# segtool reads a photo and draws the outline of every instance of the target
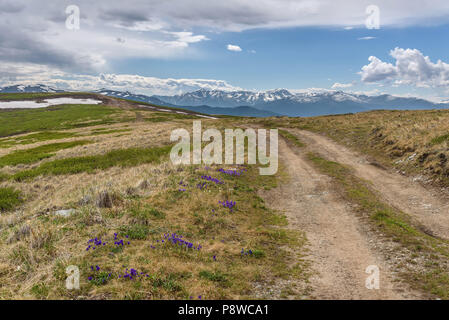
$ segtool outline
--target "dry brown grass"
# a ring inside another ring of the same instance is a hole
[[[25,203],[16,210],[2,214],[0,220],[0,298],[51,299],[175,299],[201,296],[206,299],[239,298],[251,298],[254,283],[268,287],[276,279],[304,276],[302,262],[294,261],[291,252],[300,250],[304,242],[303,236],[284,231],[284,217],[267,209],[256,191],[260,188],[270,188],[276,185],[276,177],[260,177],[252,167],[244,177],[232,178],[194,166],[175,167],[166,159],[161,163],[122,168],[116,167],[93,173],[53,176],[41,176],[21,183],[11,180],[1,181],[0,186],[10,186],[21,191],[25,196]],[[91,136],[92,144],[60,151],[54,156],[35,164],[3,168],[5,172],[11,174],[57,159],[103,154],[111,150],[133,147],[149,147],[167,144],[171,130],[181,126],[190,130],[192,126],[191,120],[176,120],[165,122],[133,122],[71,130],[87,136],[96,129],[130,129],[130,132]],[[122,237],[138,225],[149,232],[141,239],[131,240],[131,244],[122,251],[108,248],[94,252],[85,250],[89,239],[99,237],[110,240],[115,231]],[[87,280],[90,265],[100,265],[102,269],[115,274],[123,271],[122,265],[142,271],[150,275],[147,281],[126,281],[114,279],[103,285],[96,285]],[[201,243],[203,248],[200,252],[179,250],[175,248],[150,248],[166,232],[177,232],[196,244]],[[65,290],[65,268],[69,265],[79,266],[81,273],[81,289],[77,291]],[[200,175],[207,173],[227,182],[223,185],[210,185],[209,189],[201,190],[196,187]],[[133,208],[145,208],[152,207],[163,214],[138,219],[130,215]],[[114,199],[112,208],[99,208],[94,202],[102,191],[107,191]],[[237,200],[237,211],[231,214],[218,206],[218,200]],[[14,150],[31,148],[54,141],[47,141],[0,150],[2,155]],[[241,257],[241,248],[263,251],[263,257]],[[54,216],[54,210],[76,208],[76,213],[69,217]],[[221,129],[230,123],[203,120],[203,126],[212,125]],[[189,184],[186,192],[178,192],[180,180]],[[212,280],[199,275],[202,270],[218,276]],[[75,137],[56,141],[74,141],[81,138]],[[302,294],[293,290],[293,294]]]

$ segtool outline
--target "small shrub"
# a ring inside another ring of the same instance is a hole
[[[130,239],[137,240],[142,240],[146,239],[150,232],[149,227],[145,225],[137,224],[133,225],[123,226],[121,229],[121,234],[129,236]]]
[[[205,270],[203,270],[199,272],[200,279],[201,278],[206,279],[211,281],[220,283],[223,285],[227,285],[229,282],[226,274],[223,273],[219,271],[212,272]]]
[[[18,191],[10,187],[5,187],[7,188],[0,188],[0,212],[5,211],[11,210],[12,209],[23,202],[22,196],[20,191]]]
[[[45,284],[41,283],[42,284],[37,284],[32,287],[30,291],[36,298],[40,299],[44,299],[48,296],[49,290],[49,289]]]

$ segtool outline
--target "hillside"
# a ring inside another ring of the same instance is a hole
[[[167,156],[171,146],[170,131],[181,126],[191,131],[192,119],[202,119],[204,127],[220,125],[221,121],[202,118],[196,115],[162,112],[120,100],[105,97],[101,105],[63,105],[31,110],[0,110],[0,225],[1,235],[0,266],[0,298],[49,299],[234,299],[263,297],[266,293],[262,290],[255,291],[255,284],[273,283],[276,278],[295,279],[303,277],[302,266],[290,252],[300,252],[303,244],[302,236],[285,229],[285,217],[268,209],[255,190],[275,188],[279,177],[262,177],[253,166],[239,167],[240,176],[221,173],[218,169],[237,170],[232,166],[173,166]],[[81,276],[80,291],[65,290],[66,266],[79,266]],[[235,207],[223,207],[218,201],[234,201]],[[18,94],[13,99],[30,98],[29,94]],[[213,176],[219,183],[203,179],[202,176]],[[296,292],[284,291],[286,295],[300,295],[301,291]]]
[[[99,104],[67,104],[35,109],[0,109],[0,286],[0,298],[49,299],[387,299],[449,299],[448,263],[449,249],[448,185],[447,172],[449,110],[413,111],[376,111],[354,114],[305,118],[271,117],[262,119],[231,117],[205,118],[203,114],[89,93],[3,93],[0,100],[47,99],[60,96],[97,99]],[[193,120],[202,120],[202,128],[279,128],[279,171],[273,176],[259,176],[258,165],[173,165],[169,158],[171,130],[184,128],[191,132]],[[381,268],[380,290],[369,290],[364,286],[369,266]],[[80,289],[71,291],[64,288],[69,265],[80,269]]]

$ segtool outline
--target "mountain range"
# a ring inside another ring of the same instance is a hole
[[[323,90],[307,91],[299,93],[293,93],[285,89],[270,90],[265,92],[237,91],[229,92],[217,90],[202,90],[171,96],[152,96],[164,101],[178,105],[188,105],[192,106],[203,105],[207,105],[215,107],[227,107],[243,105],[250,106],[262,110],[273,112],[289,116],[314,116],[319,115],[352,113],[377,109],[422,109],[445,108],[449,107],[449,103],[436,103],[423,99],[412,97],[399,97],[386,94],[371,96],[361,94],[347,93],[342,91],[330,90]]]
[[[424,99],[412,97],[401,97],[385,94],[372,96],[361,94],[350,93],[334,90],[311,90],[298,93],[293,93],[285,89],[279,89],[262,92],[209,90],[202,89],[192,92],[170,96],[155,95],[151,96],[107,89],[100,89],[93,92],[113,97],[171,107],[183,108],[189,110],[214,115],[226,115],[243,116],[264,117],[284,115],[291,116],[311,116],[352,113],[378,109],[407,109],[411,110],[422,109],[434,109],[449,108],[449,103],[435,103]],[[44,85],[29,86],[16,85],[0,89],[0,93],[5,92],[64,92]]]

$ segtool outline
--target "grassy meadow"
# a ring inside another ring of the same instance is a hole
[[[0,111],[0,299],[193,299],[300,298],[304,295],[309,271],[300,253],[304,252],[305,236],[288,228],[285,216],[269,209],[257,192],[274,188],[284,177],[281,170],[277,176],[260,176],[254,166],[172,166],[168,154],[172,145],[169,139],[171,130],[181,127],[192,130],[192,119],[201,119],[205,128],[212,126],[221,129],[228,124],[225,119],[213,122],[190,114],[168,113],[130,107],[125,108],[108,105],[64,105],[41,109]],[[80,290],[66,290],[66,268],[73,265],[80,269]],[[15,99],[4,94],[2,98]]]

